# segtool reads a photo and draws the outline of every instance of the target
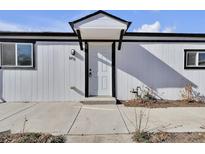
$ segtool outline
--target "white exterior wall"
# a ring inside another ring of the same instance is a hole
[[[190,83],[196,86],[196,91],[200,93],[201,97],[205,95],[205,70],[188,70],[184,69],[184,49],[205,49],[205,43],[151,43],[123,42],[121,51],[116,50],[116,88],[117,98],[121,100],[125,100],[133,98],[133,95],[129,92],[138,86],[148,86],[158,93],[163,99],[180,99],[181,95],[180,90],[185,87],[186,84]],[[9,101],[77,101],[84,97],[85,73],[84,51],[80,50],[78,42],[69,43],[53,42],[37,42],[36,47],[36,70],[8,70],[4,69],[0,71],[0,86],[1,84],[0,94],[4,100]],[[71,49],[75,49],[77,52],[75,56],[75,60],[69,60]]]
[[[36,57],[36,70],[5,70],[7,69],[2,70],[0,79],[3,85],[2,87],[3,95],[3,99],[7,101],[67,101],[69,100],[76,101],[83,97],[84,97],[84,73],[84,51],[80,50],[78,42],[73,43],[49,42],[45,43],[41,42],[37,42],[35,47]],[[71,56],[71,48],[76,50],[75,60],[69,60],[69,56]]]
[[[153,89],[156,92],[164,99],[180,99],[181,95],[180,91],[189,83],[193,84],[196,87],[196,91],[200,93],[201,97],[205,95],[205,70],[194,69],[190,70],[184,69],[184,49],[205,49],[205,43],[140,43],[132,42],[134,43],[123,42],[121,51],[116,51],[116,64],[117,90],[117,98],[122,100],[126,100],[135,97],[129,92],[134,88],[138,86],[146,86]]]

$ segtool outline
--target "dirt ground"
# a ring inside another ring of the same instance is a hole
[[[49,134],[37,133],[23,133],[11,134],[6,133],[4,134],[0,134],[0,143],[63,143],[65,142],[65,138],[62,136],[54,136]]]
[[[137,133],[133,136],[133,140],[136,142],[141,143],[205,143],[205,133],[190,132],[184,133],[173,133],[163,132],[159,132],[157,133],[141,133],[139,136],[139,133]]]
[[[121,102],[122,103],[126,106],[129,107],[142,107],[155,108],[159,108],[176,107],[205,107],[205,102],[188,101],[182,100],[171,101],[163,100],[148,100],[134,99],[136,100],[132,100]]]

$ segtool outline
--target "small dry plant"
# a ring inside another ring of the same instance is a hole
[[[155,95],[156,97],[156,94],[153,89],[148,87],[142,86],[140,87],[139,85],[136,89],[132,89],[132,91],[129,91],[135,95],[134,101],[135,99],[146,100],[156,100]]]
[[[25,117],[24,119],[22,132],[24,135],[25,131],[26,124],[28,120],[26,116]]]
[[[150,109],[147,110],[149,111],[144,110],[140,110],[138,115],[138,113],[137,112],[135,108],[135,118],[136,124],[135,131],[140,132],[144,132],[147,128],[149,120],[150,114]],[[143,125],[144,123],[144,127]]]
[[[148,125],[149,119],[150,109],[147,113],[147,117],[146,114],[146,112],[142,110],[139,111],[139,114],[137,114],[136,108],[135,110],[135,120],[136,122],[135,133],[133,137],[133,141],[134,140],[138,142],[149,142],[150,137],[150,133],[147,131],[146,130]]]
[[[181,96],[183,100],[185,100],[189,102],[194,100],[193,88],[191,84],[187,84],[181,92]]]

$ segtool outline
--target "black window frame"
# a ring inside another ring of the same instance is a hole
[[[32,46],[32,65],[28,66],[24,66],[16,65],[10,66],[2,65],[2,53],[0,53],[0,68],[3,69],[18,70],[31,70],[36,69],[36,60],[35,62],[36,58],[36,53],[35,55],[36,51],[34,50],[36,50],[35,46],[36,42],[30,41],[32,42],[26,42],[28,41],[22,42],[23,41],[15,42],[11,41],[7,42],[3,42],[5,41],[1,42],[0,40],[0,46],[1,48],[1,44],[8,43],[9,45],[9,43],[13,44],[11,43],[15,44],[16,47],[18,43],[19,44],[31,44]],[[0,50],[1,52],[3,51],[1,50]],[[17,53],[17,51],[14,52]],[[18,63],[17,60],[16,63]],[[15,50],[17,50],[16,48]],[[16,56],[18,56],[17,54]]]
[[[205,65],[203,66],[187,66],[187,53],[190,52],[194,53],[194,52],[198,53],[199,52],[204,52],[205,54],[205,49],[184,49],[184,69],[205,69]],[[198,61],[199,60],[195,61],[198,62]]]

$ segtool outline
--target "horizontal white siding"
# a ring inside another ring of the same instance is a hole
[[[195,90],[200,93],[201,97],[205,95],[205,70],[184,70],[184,49],[205,49],[205,43],[135,43],[130,43],[124,42],[122,45],[122,50],[116,52],[116,64],[117,72],[116,70],[117,82],[117,98],[124,100],[130,99],[134,96],[129,92],[138,86],[146,86],[153,89],[161,97],[165,99],[180,99],[181,95],[180,91],[189,83],[193,84],[196,88]]]
[[[47,42],[47,43],[38,42],[36,45],[36,65],[37,65],[35,70],[2,70],[1,75],[1,80],[3,95],[3,99],[7,101],[59,101],[78,100],[84,96],[84,51],[79,50],[79,45],[77,42],[73,43],[56,43],[52,42],[52,43]],[[71,48],[76,50],[75,60],[69,60],[69,56],[71,56]],[[72,85],[73,89],[70,89]]]

